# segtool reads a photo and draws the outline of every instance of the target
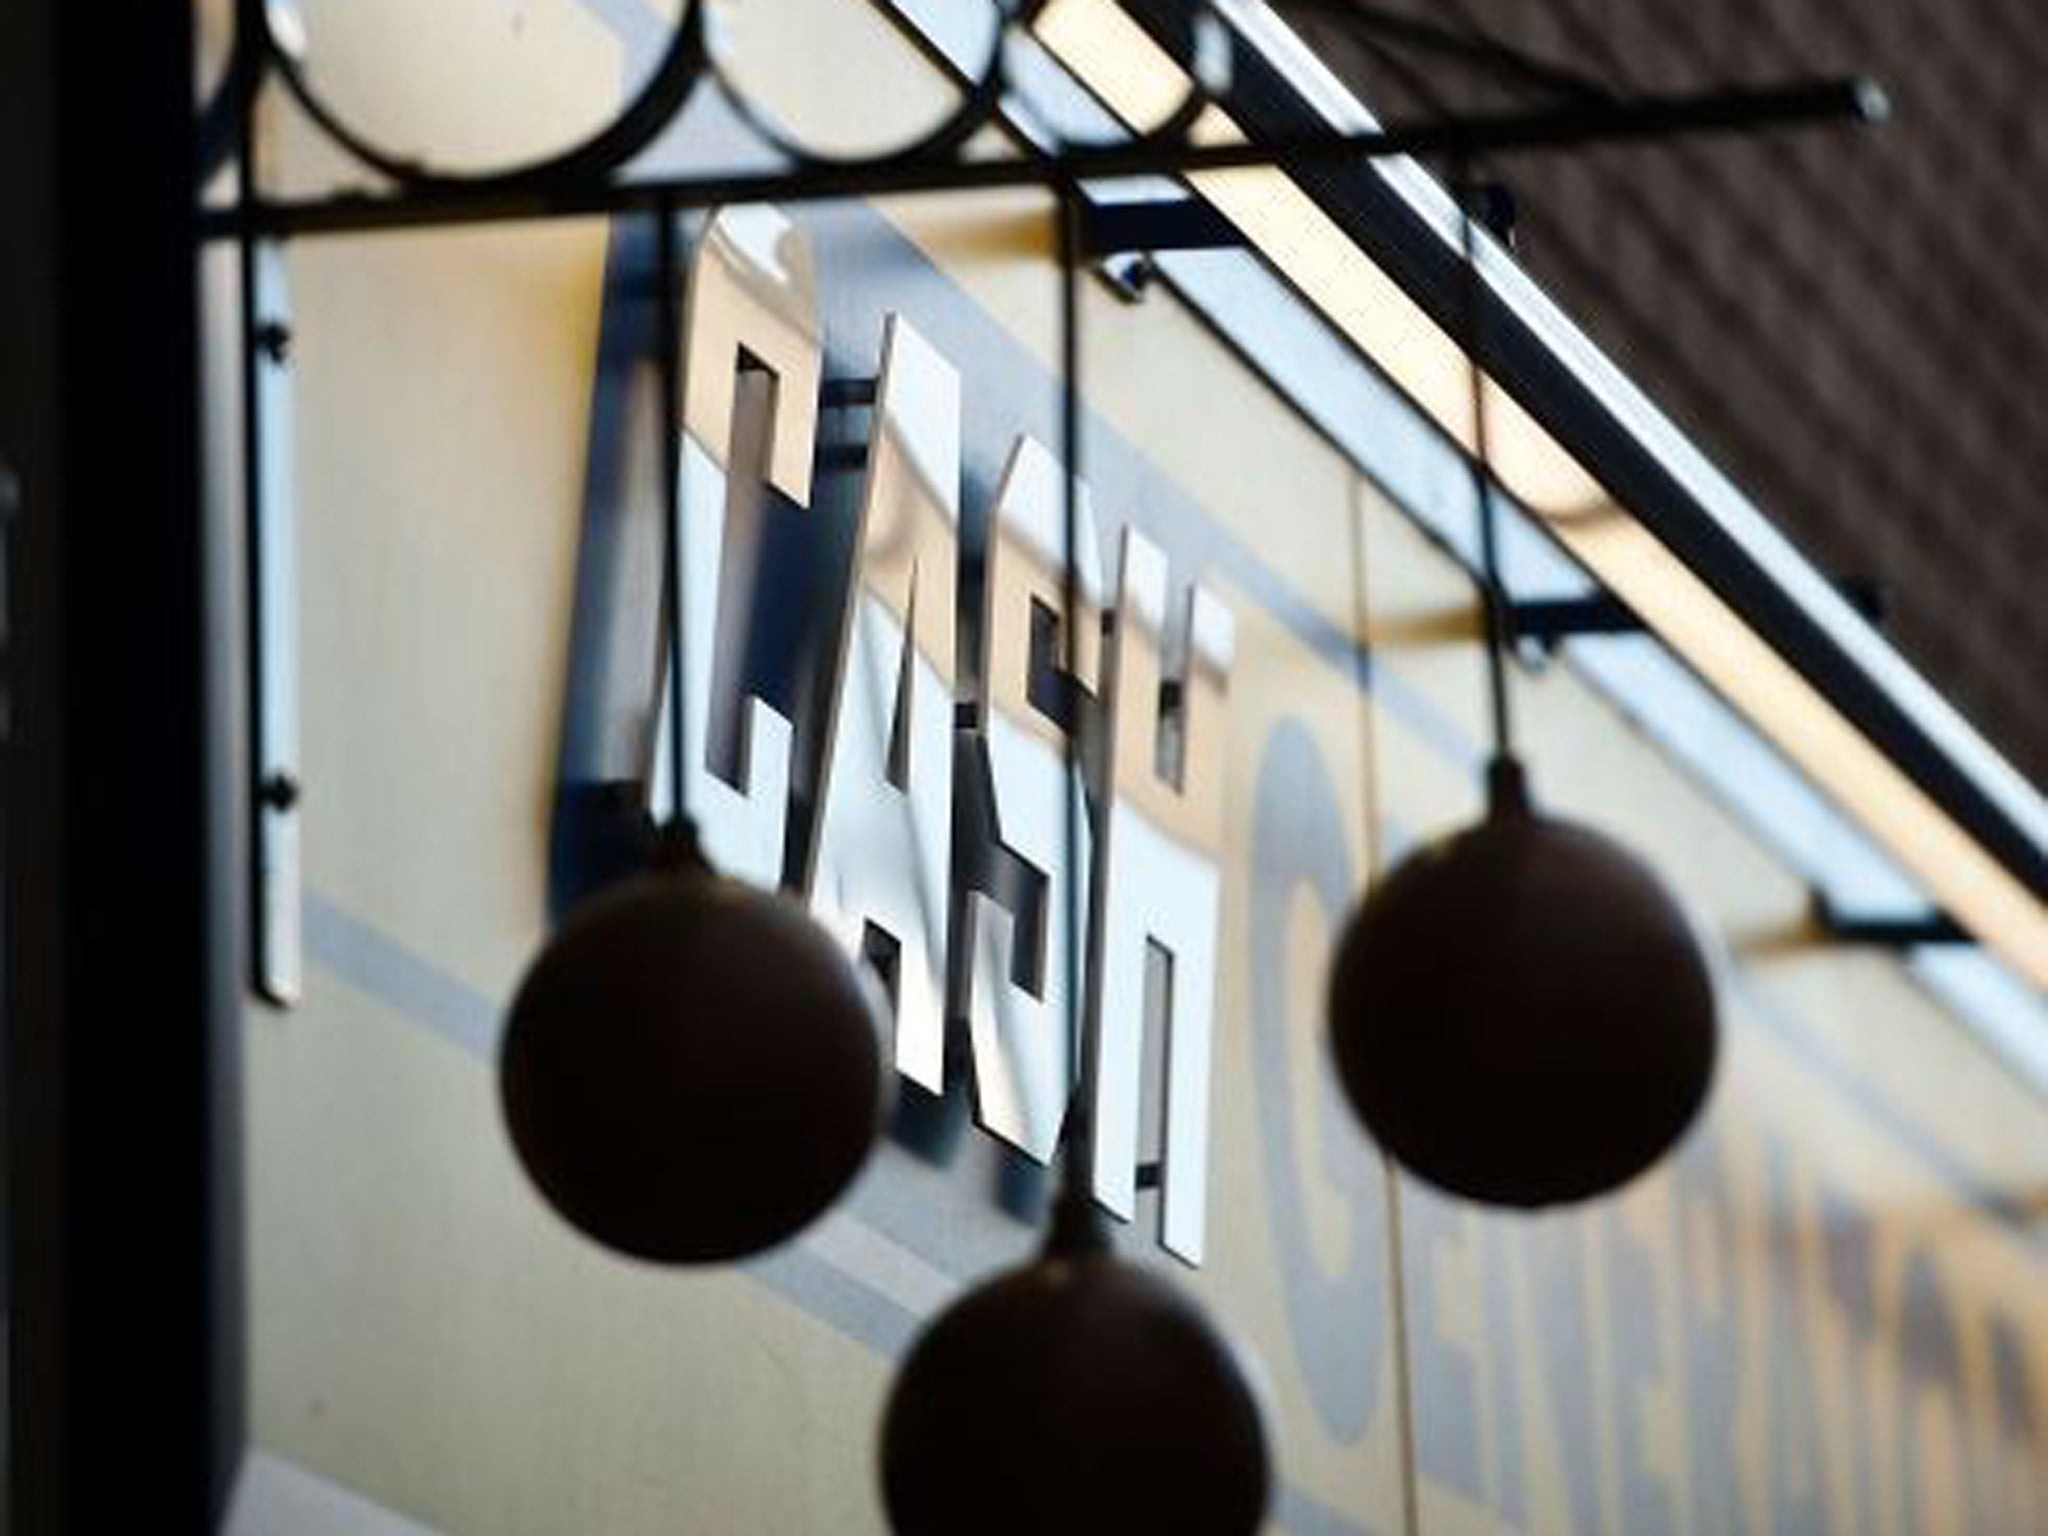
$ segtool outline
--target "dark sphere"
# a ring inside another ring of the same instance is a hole
[[[876,1134],[884,1103],[883,1023],[872,989],[834,939],[794,902],[706,872],[688,870],[635,876],[575,910],[530,967],[512,1006],[499,1062],[502,1104],[513,1142],[529,1176],[562,1217],[591,1237],[628,1255],[668,1263],[720,1262],[754,1254],[791,1236],[833,1202],[860,1169]]]
[[[1329,1010],[1336,1067],[1351,1103],[1379,1144],[1408,1171],[1451,1193],[1496,1205],[1532,1207],[1583,1199],[1611,1191],[1655,1163],[1685,1131],[1707,1097],[1716,1055],[1715,1008],[1709,971],[1688,921],[1647,865],[1592,829],[1509,806],[1468,830],[1423,847],[1368,893],[1341,939],[1329,988]]]
[[[897,1377],[882,1429],[881,1470],[886,1509],[896,1536],[1113,1536],[1155,1530],[1185,1536],[1248,1536],[1259,1529],[1267,1505],[1270,1471],[1258,1399],[1232,1346],[1189,1298],[1167,1280],[1102,1252],[1048,1256],[982,1285],[945,1311],[917,1341]]]

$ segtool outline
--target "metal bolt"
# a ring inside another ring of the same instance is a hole
[[[1121,252],[1103,256],[1092,265],[1096,273],[1121,300],[1134,304],[1142,301],[1150,285],[1159,274],[1156,264],[1150,255],[1142,252]]]
[[[285,814],[295,809],[300,799],[300,785],[294,776],[281,770],[265,776],[258,788],[258,801],[266,809]]]
[[[255,346],[270,361],[281,365],[289,361],[291,338],[290,328],[281,321],[267,320],[258,323],[254,328],[252,340]]]

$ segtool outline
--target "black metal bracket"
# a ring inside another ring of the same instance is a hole
[[[1830,941],[1892,949],[1976,944],[1976,937],[1945,913],[1934,909],[1919,913],[1889,914],[1860,914],[1845,912],[1818,891],[1813,897],[1811,911],[1813,923]]]
[[[822,379],[819,400],[821,418],[837,416],[839,425],[829,432],[821,429],[817,450],[819,471],[829,473],[859,473],[868,461],[871,435],[862,418],[875,409],[879,394],[879,376],[842,375]]]
[[[557,921],[593,894],[618,881],[646,871],[654,862],[660,831],[649,810],[650,782],[634,779],[570,780],[558,786],[549,880],[549,909]]]
[[[1510,639],[1530,644],[1547,654],[1553,653],[1566,639],[1642,633],[1647,627],[1635,613],[1611,594],[1600,593],[1578,598],[1516,601],[1507,606]],[[1872,581],[1851,578],[1834,583],[1845,600],[1871,624],[1882,626],[1889,607],[1885,589]]]
[[[1510,637],[1516,642],[1530,642],[1547,652],[1552,652],[1566,639],[1600,635],[1632,634],[1645,630],[1645,623],[1620,600],[1605,592],[1580,598],[1518,601],[1507,604]]]
[[[1094,271],[1123,300],[1134,303],[1142,300],[1159,271],[1153,256],[1160,251],[1242,249],[1247,243],[1239,228],[1205,200],[1189,197],[1163,197],[1132,201],[1081,203],[1079,222],[1079,253],[1090,262]]]
[[[819,400],[820,408],[826,410],[854,410],[872,408],[878,397],[879,380],[875,375],[862,377],[850,376],[828,377],[821,382]]]
[[[1092,260],[1130,253],[1147,253],[1168,250],[1222,249],[1243,247],[1247,241],[1236,225],[1207,201],[1190,197],[1172,197],[1135,201],[1083,203],[1080,214],[1081,253]]]

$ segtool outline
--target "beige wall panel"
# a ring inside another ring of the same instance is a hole
[[[1860,1072],[1886,1100],[1899,1104],[1913,1122],[1939,1130],[1944,1145],[1963,1167],[2017,1203],[2038,1205],[2048,1186],[2048,1138],[2043,1135],[2041,1099],[1895,961],[1883,952],[1831,949],[1801,936],[1803,941],[1763,946],[1745,970],[1761,991],[1794,1016],[1835,1055],[1854,1059]]]
[[[1278,815],[1270,758],[1279,739],[1317,753],[1338,821],[1315,823],[1314,835],[1341,845],[1340,861],[1353,871],[1366,869],[1362,726],[1353,680],[1302,648],[1235,589],[1221,591],[1238,616],[1239,661],[1233,674],[1215,1100],[1209,1200],[1212,1245],[1200,1272],[1180,1275],[1261,1357],[1273,1390],[1273,1429],[1283,1473],[1292,1486],[1378,1532],[1399,1530],[1401,1487],[1390,1257],[1380,1162],[1332,1090],[1322,1019],[1323,961],[1345,914],[1304,881],[1277,893],[1262,881],[1260,839]],[[1260,973],[1255,925],[1271,923],[1278,970]],[[1331,536],[1341,540],[1345,502],[1327,503]],[[1367,1374],[1344,1392],[1329,1374],[1356,1370]],[[1304,1295],[1323,1299],[1323,1312],[1305,1316]]]
[[[542,922],[541,879],[562,695],[604,236],[596,225],[307,245],[292,261],[303,607],[306,867],[317,891],[408,940],[480,991],[500,996],[518,976]]]
[[[1466,824],[1481,808],[1478,772],[1485,751],[1486,683],[1475,589],[1471,581],[1372,484],[1359,481],[1356,492],[1361,528],[1366,633],[1372,654],[1373,698],[1369,719],[1381,863],[1389,862],[1407,845]]]
[[[352,130],[388,152],[450,171],[488,170],[537,160],[590,135],[613,115],[628,88],[637,88],[652,60],[633,59],[601,8],[574,0],[533,0],[516,6],[474,1],[422,4],[409,0],[294,0],[306,47],[309,79],[326,103]],[[299,131],[301,120],[288,123],[264,172],[267,189],[311,192],[361,178],[341,156],[321,150],[319,134]],[[624,0],[618,11],[641,13],[652,32],[682,8],[677,0]]]
[[[605,1255],[540,1209],[505,1140],[489,1065],[315,969],[306,1006],[289,1018],[253,1017],[249,1033],[254,1418],[260,1443],[406,1514],[452,1532],[856,1532],[881,1529],[870,1470],[871,1437],[887,1363],[733,1271],[680,1275]]]

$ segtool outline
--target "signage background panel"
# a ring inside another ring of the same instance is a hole
[[[2047,1520],[2048,1305],[2037,1203],[2048,1182],[2048,1116],[1956,1031],[1889,958],[1818,950],[1796,937],[1799,884],[1562,666],[1522,690],[1538,793],[1643,847],[1721,937],[1733,1021],[1712,1117],[1676,1162],[1605,1208],[1533,1219],[1476,1216],[1388,1178],[1333,1092],[1319,1026],[1326,950],[1355,884],[1417,838],[1474,812],[1483,689],[1467,580],[1166,290],[1134,308],[1086,284],[1087,475],[1107,548],[1128,519],[1167,551],[1175,586],[1200,575],[1235,612],[1206,1263],[1175,1270],[1265,1361],[1282,1479],[1276,1530],[1402,1532],[1407,1427],[1424,1532],[1940,1531],[1937,1509],[2004,1536]],[[260,1444],[435,1527],[475,1532],[878,1530],[871,1441],[893,1354],[956,1289],[1028,1250],[1043,1178],[950,1107],[920,1154],[886,1145],[850,1200],[789,1249],[735,1273],[669,1274],[609,1258],[561,1227],[525,1186],[498,1121],[490,1061],[501,1008],[546,924],[549,818],[556,789],[608,232],[595,225],[310,245],[293,253],[305,627],[307,1002],[247,1017],[253,1409]],[[902,311],[963,374],[963,547],[971,558],[1014,435],[1057,441],[1050,210],[1028,194],[814,210],[829,376],[873,376],[886,312]],[[1156,1196],[1142,1191],[1128,1250],[1159,1264]],[[849,496],[823,485],[807,518],[845,518]],[[847,69],[812,84],[853,100],[869,77]],[[325,169],[283,133],[291,181]],[[616,74],[576,55],[591,91],[615,91]]]

